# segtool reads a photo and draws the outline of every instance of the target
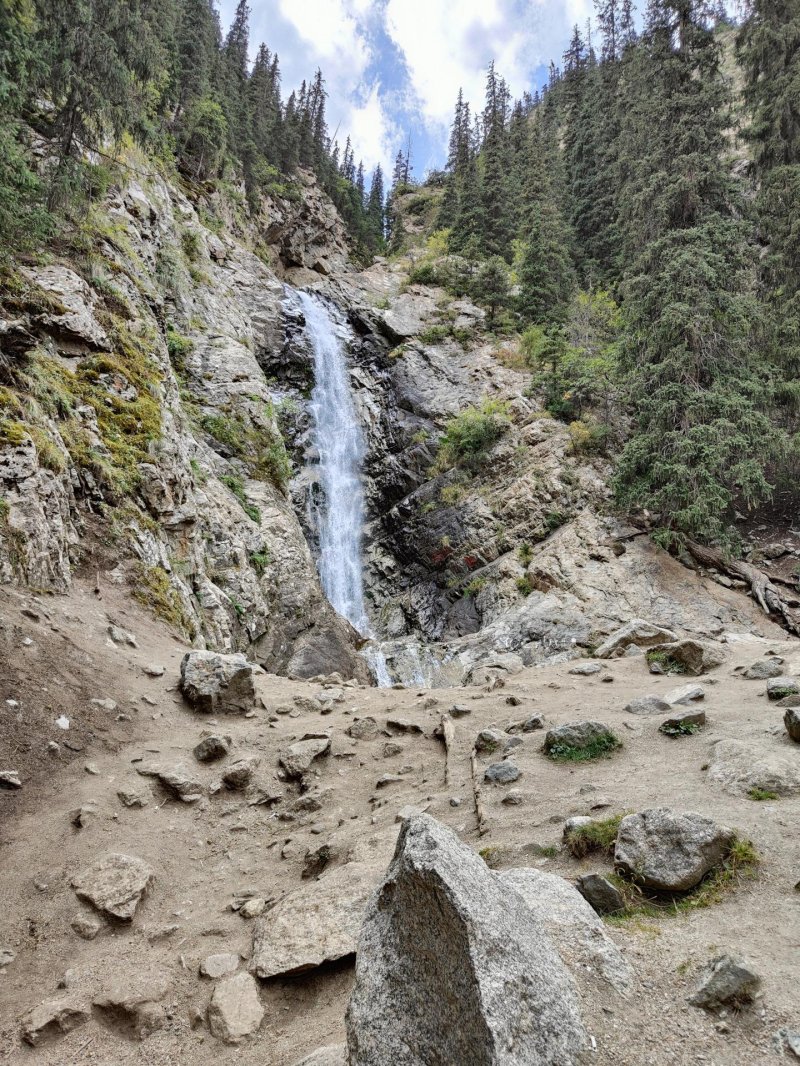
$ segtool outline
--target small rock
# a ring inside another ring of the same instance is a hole
[[[486,768],[484,775],[484,779],[490,782],[500,784],[507,784],[518,780],[521,775],[521,770],[514,764],[508,761],[504,761],[499,763],[495,763]]]
[[[780,677],[782,674],[782,667],[783,659],[776,657],[763,660],[759,660],[754,663],[743,672],[742,676],[747,679],[765,680]]]
[[[213,734],[204,738],[194,747],[193,752],[196,759],[201,762],[211,762],[222,758],[230,752],[232,744],[232,737]]]
[[[629,646],[634,645],[641,647],[647,647],[675,640],[675,634],[671,631],[648,621],[640,619],[634,619],[610,635],[596,650],[595,656],[600,659],[605,659],[621,655]]]
[[[79,914],[71,921],[71,927],[75,933],[85,940],[93,940],[103,927],[103,922],[97,917],[93,915]]]
[[[796,708],[788,708],[784,714],[784,723],[790,738],[796,742],[800,743],[800,711]]]
[[[5,771],[0,771],[0,789],[13,790],[21,789],[22,785],[18,771],[10,770]]]
[[[767,696],[770,701],[780,700],[786,697],[800,694],[800,683],[797,679],[784,675],[770,678],[767,682]]]
[[[383,747],[382,753],[384,758],[388,758],[397,756],[403,753],[403,747],[399,744],[395,742],[387,741]]]
[[[161,664],[150,663],[143,666],[143,672],[148,676],[154,678],[158,678],[163,676],[165,672],[165,668]]]
[[[4,968],[12,963],[16,957],[16,953],[9,948],[0,948],[0,968]]]
[[[704,710],[696,709],[687,709],[675,713],[666,719],[659,727],[659,731],[667,735],[678,735],[690,731],[687,727],[703,727],[706,723],[706,715]]]
[[[113,853],[96,861],[73,879],[71,883],[79,898],[87,900],[99,910],[121,920],[129,920],[133,918],[137,906],[143,895],[154,879],[153,870],[139,858],[118,853]]]
[[[702,685],[691,683],[686,684],[675,688],[666,693],[663,698],[670,706],[681,705],[686,705],[704,700],[705,696],[705,690]]]
[[[576,884],[577,889],[598,914],[603,915],[618,913],[625,909],[625,901],[619,890],[606,878],[599,874],[588,874],[579,878]]]
[[[402,783],[404,779],[401,775],[383,774],[376,782],[376,788],[381,789],[395,783]]]
[[[651,675],[665,675],[666,672],[662,664],[657,661],[654,661],[649,664],[649,671]]]
[[[504,748],[509,738],[507,734],[500,730],[491,728],[480,731],[476,739],[474,747],[477,752],[481,754],[491,754]]]
[[[638,697],[627,704],[624,709],[628,713],[639,715],[643,715],[662,714],[670,710],[670,704],[660,697],[653,694]]]
[[[576,665],[569,669],[568,673],[571,675],[580,676],[590,676],[599,673],[601,669],[600,664],[593,662],[584,662]]]
[[[260,1001],[257,982],[250,974],[243,972],[223,980],[215,986],[207,1014],[210,1031],[214,1036],[228,1044],[238,1044],[257,1031],[264,1017],[264,1010]]]
[[[113,700],[109,698],[95,698],[90,700],[90,703],[95,706],[110,713],[115,713],[118,709],[118,704]]]
[[[540,714],[536,714],[522,720],[517,720],[510,723],[505,727],[505,732],[512,735],[523,733],[530,733],[544,728],[545,722],[544,716]]]
[[[238,911],[239,915],[246,919],[254,919],[263,914],[267,907],[267,899],[262,897],[253,897],[242,904]]]
[[[166,789],[183,802],[192,803],[200,799],[204,792],[204,785],[193,776],[191,771],[181,763],[170,766],[158,764],[141,764],[136,767],[137,773],[143,776],[155,777]]]
[[[326,868],[336,855],[334,848],[329,844],[324,844],[315,850],[306,853],[304,864],[301,874],[302,879],[307,879],[318,877]]]
[[[222,781],[229,790],[245,790],[250,782],[254,772],[260,763],[260,757],[256,756],[249,757],[240,759],[226,767],[222,775]]]
[[[348,728],[346,732],[351,738],[361,740],[373,740],[378,736],[379,728],[377,721],[374,717],[368,716],[367,717],[356,719]]]
[[[762,979],[741,959],[727,954],[715,958],[709,965],[696,992],[688,999],[692,1005],[708,1009],[712,1009],[728,1004],[739,1005],[750,1001],[760,986]]]
[[[132,787],[125,787],[117,790],[117,796],[124,806],[131,808],[141,808],[146,807],[150,799],[150,794],[143,789],[139,789]]]
[[[400,718],[387,718],[386,725],[387,730],[393,734],[423,734],[423,730],[421,726],[408,720]]]
[[[92,1001],[101,1014],[106,1013],[116,1028],[129,1035],[142,1040],[165,1025],[165,1013],[159,1002],[166,996],[169,989],[169,979],[164,975],[145,971],[133,973],[123,981],[99,993]]]
[[[318,758],[329,754],[331,747],[330,734],[308,734],[279,753],[279,761],[289,778],[299,778],[309,771],[314,760]]]
[[[514,806],[523,804],[523,795],[521,791],[517,789],[511,789],[506,793],[501,801],[503,805]]]
[[[587,747],[596,741],[613,734],[609,727],[601,722],[593,721],[580,721],[567,723],[549,730],[545,735],[544,748],[547,753],[557,747],[576,748],[580,749]]]
[[[455,704],[450,707],[449,712],[451,716],[455,719],[461,718],[469,715],[472,713],[472,709],[465,705]]]
[[[71,824],[77,828],[85,828],[97,814],[97,807],[92,804],[87,804],[71,811],[69,815]]]
[[[405,821],[408,819],[425,813],[429,805],[425,805],[424,807],[419,807],[411,805],[406,805],[399,810],[395,817],[395,822],[400,823]]]
[[[134,635],[122,628],[112,623],[108,628],[109,635],[114,643],[128,645],[135,648],[138,647],[137,641]]]
[[[200,965],[199,971],[201,975],[215,980],[235,973],[239,966],[240,960],[238,955],[231,953],[220,953],[207,956]]]
[[[28,1013],[22,1021],[21,1034],[23,1040],[31,1046],[37,1046],[51,1036],[67,1034],[90,1019],[91,1005],[80,996],[73,994],[45,1001]]]

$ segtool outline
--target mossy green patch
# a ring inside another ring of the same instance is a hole
[[[557,744],[550,747],[546,753],[552,760],[560,762],[582,762],[609,756],[615,751],[622,747],[622,743],[611,730],[594,738],[586,744],[580,747],[564,744]]]
[[[623,814],[618,814],[605,819],[598,819],[586,824],[577,826],[565,834],[565,845],[572,855],[577,858],[581,858],[590,853],[598,852],[606,856],[612,856],[618,830]]]
[[[179,594],[172,585],[166,572],[160,566],[147,566],[139,562],[135,568],[135,579],[133,585],[133,594],[136,599],[169,625],[187,635],[193,640],[196,635],[196,629],[192,620],[185,610]]]

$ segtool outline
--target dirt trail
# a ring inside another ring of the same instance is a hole
[[[207,1064],[234,1061],[245,1066],[287,1066],[322,1044],[340,1042],[352,968],[347,961],[309,976],[263,983],[261,993],[266,1015],[257,1038],[235,1049],[213,1039],[202,1021],[213,984],[197,975],[200,961],[218,951],[250,954],[253,925],[229,909],[236,894],[251,893],[276,899],[301,885],[313,893],[315,881],[301,878],[306,854],[327,843],[333,851],[330,869],[355,859],[379,877],[389,860],[397,833],[397,812],[408,803],[426,809],[503,868],[534,864],[572,879],[604,864],[549,852],[560,843],[563,820],[603,802],[603,815],[661,805],[703,812],[751,837],[763,858],[761,873],[714,907],[668,919],[637,921],[610,929],[640,978],[632,998],[585,1005],[600,1064],[623,1066],[760,1066],[777,1057],[770,1040],[780,1026],[800,1027],[796,992],[800,943],[800,796],[761,803],[722,792],[705,771],[713,742],[727,738],[800,760],[800,748],[785,739],[780,711],[766,701],[764,681],[746,681],[732,672],[773,650],[787,658],[786,673],[800,671],[800,644],[741,638],[727,645],[728,661],[708,678],[705,732],[673,741],[656,732],[661,717],[636,717],[622,710],[631,697],[675,687],[676,679],[651,677],[642,656],[615,660],[593,677],[570,676],[568,663],[524,672],[491,693],[476,688],[425,692],[347,687],[330,714],[273,712],[321,691],[321,685],[264,675],[256,682],[261,703],[253,717],[220,717],[218,731],[232,736],[235,754],[261,756],[254,783],[284,793],[279,804],[250,806],[254,794],[223,791],[188,806],[136,773],[137,758],[182,762],[208,786],[219,778],[219,766],[197,764],[191,750],[211,723],[188,709],[175,689],[184,646],[113,585],[96,598],[90,586],[76,582],[73,594],[57,598],[0,589],[3,649],[0,769],[19,769],[24,783],[20,792],[0,792],[0,947],[17,953],[0,977],[0,1062],[46,1064]],[[478,837],[472,799],[469,756],[477,731],[542,712],[549,725],[586,717],[609,723],[625,743],[612,759],[577,765],[554,765],[541,754],[542,733],[528,734],[512,756],[520,769],[521,806],[502,805],[508,787],[484,787],[488,833]],[[115,981],[166,982],[167,1025],[142,1042],[130,1038],[110,1014],[33,1050],[19,1044],[19,1019],[28,1009],[53,996],[68,969],[71,987],[91,994]],[[157,879],[129,926],[107,926],[90,942],[74,934],[70,922],[82,911],[69,880],[96,857],[111,850],[139,856],[154,868]],[[751,1010],[719,1020],[686,1005],[698,967],[724,949],[747,955],[764,979],[764,998]],[[319,812],[292,809],[300,791],[278,777],[277,749],[311,729],[331,729],[332,755],[316,763],[324,802]],[[444,788],[444,745],[432,735],[442,713],[456,702],[471,710],[456,721],[450,787]],[[354,740],[344,732],[358,716],[374,715],[382,731],[372,740]],[[425,732],[388,737],[382,728],[391,714],[416,722]],[[147,791],[150,800],[144,808],[123,807],[116,791],[129,785]],[[135,635],[137,647],[114,643],[107,632],[111,621]],[[83,829],[72,826],[70,812],[87,803],[98,807]],[[119,706],[111,712],[89,701],[110,698]],[[400,778],[377,790],[376,781],[387,772]],[[145,675],[151,663],[165,667],[162,678]],[[61,713],[71,719],[68,732],[54,724]],[[387,741],[403,749],[386,756]]]

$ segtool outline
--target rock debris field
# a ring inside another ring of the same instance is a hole
[[[268,674],[239,657],[191,651],[111,586],[100,593],[77,581],[70,595],[58,599],[4,589],[2,599],[4,734],[1,743],[0,1062],[40,1064],[236,1063],[275,1066],[551,1064],[756,1066],[800,1060],[800,832],[800,644],[772,635],[705,639],[629,619],[589,657],[511,673],[488,667],[479,686],[432,690],[367,688],[332,676],[300,682]]]

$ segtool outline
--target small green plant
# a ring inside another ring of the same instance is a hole
[[[779,799],[779,794],[774,791],[755,786],[748,790],[747,796],[754,801],[771,801]]]
[[[464,486],[457,484],[444,486],[440,491],[439,498],[442,503],[449,506],[454,506],[460,503],[464,497],[465,491]]]
[[[686,670],[684,665],[672,658],[669,652],[657,648],[646,651],[646,660],[649,665],[656,663],[660,665],[668,674],[685,674]]]
[[[523,542],[518,548],[518,557],[521,563],[526,566],[531,562],[533,555],[533,548],[529,543]]]
[[[534,591],[533,586],[530,580],[527,576],[523,576],[516,579],[516,586],[518,590],[523,596],[527,597]]]
[[[496,868],[499,864],[501,857],[501,848],[495,845],[485,847],[479,850],[479,854],[489,868]]]
[[[472,406],[465,409],[447,423],[441,443],[440,458],[445,465],[475,466],[483,460],[489,451],[506,432],[510,423],[507,405],[497,400],[486,399],[479,407]]]
[[[168,353],[171,361],[179,367],[183,366],[186,357],[191,351],[193,347],[193,342],[188,338],[176,331],[173,327],[169,326],[166,332],[166,340]]]
[[[249,561],[251,566],[255,570],[259,577],[263,575],[266,570],[269,563],[269,553],[265,550],[257,552],[251,552],[249,556]]]
[[[608,818],[577,826],[569,831],[565,836],[564,841],[569,852],[576,858],[582,858],[590,853],[597,852],[610,857],[613,853],[619,825],[624,815],[618,814]]]
[[[194,263],[201,257],[202,246],[200,238],[198,233],[192,230],[185,230],[181,235],[181,247],[186,258],[189,263]]]
[[[467,583],[463,591],[465,595],[472,598],[476,597],[485,586],[486,585],[486,581],[485,577],[477,576]]]
[[[701,727],[698,723],[690,722],[681,721],[673,723],[664,723],[659,728],[659,732],[665,735],[672,737],[688,736],[696,734],[701,731]]]
[[[580,747],[563,744],[556,744],[551,746],[546,753],[553,761],[564,762],[581,762],[609,756],[622,746],[621,742],[611,730],[594,738],[585,745]]]
[[[552,858],[557,857],[560,853],[561,848],[557,845],[534,845],[533,850],[539,857]]]
[[[243,479],[233,475],[225,475],[220,477],[220,481],[225,484],[240,503],[243,510],[253,522],[260,525],[261,519],[261,512],[256,506],[249,503],[247,499]]]
[[[451,334],[451,328],[447,325],[437,324],[430,327],[418,335],[418,339],[421,343],[426,344],[433,345],[441,343],[449,338]]]
[[[568,517],[565,513],[558,511],[549,511],[544,517],[544,526],[548,533],[552,533],[566,523]]]

